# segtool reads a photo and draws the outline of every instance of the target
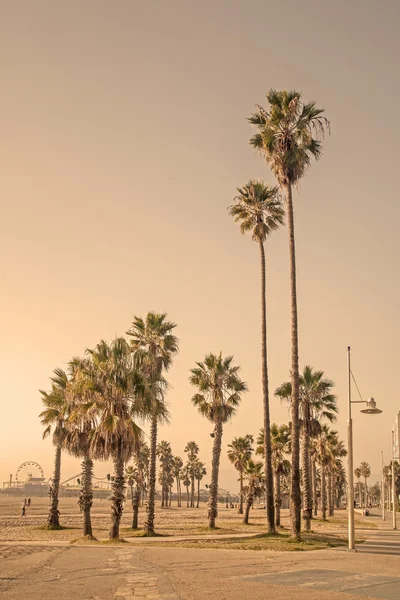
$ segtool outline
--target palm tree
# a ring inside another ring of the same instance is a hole
[[[207,473],[207,471],[204,463],[199,460],[197,460],[195,466],[195,477],[197,481],[197,497],[196,508],[199,508],[200,500],[200,483],[203,478]]]
[[[182,458],[178,456],[174,456],[172,462],[172,468],[173,474],[175,477],[177,489],[177,503],[178,507],[181,507],[181,471],[183,466],[183,462]]]
[[[316,107],[314,102],[302,103],[300,92],[270,90],[267,96],[269,112],[259,105],[248,121],[259,130],[250,140],[250,144],[261,152],[274,174],[280,187],[284,190],[286,196],[289,236],[290,276],[291,291],[292,351],[292,365],[291,369],[293,394],[292,407],[292,475],[291,491],[292,534],[299,539],[301,524],[300,461],[299,396],[298,326],[294,218],[292,194],[292,187],[298,183],[305,174],[313,158],[318,159],[322,152],[322,145],[320,140],[323,135],[325,127],[329,127],[329,122],[322,116],[323,110]]]
[[[361,475],[364,479],[365,485],[364,504],[364,508],[367,508],[368,504],[368,490],[367,481],[371,474],[371,470],[370,465],[366,462],[362,462],[360,466],[360,471]]]
[[[195,483],[195,472],[197,459],[199,451],[199,447],[195,441],[191,441],[186,444],[184,451],[188,456],[188,463],[190,467],[191,487],[191,492],[190,507],[194,507]]]
[[[42,402],[45,408],[39,415],[41,422],[45,427],[43,434],[43,440],[52,433],[52,440],[56,449],[55,451],[54,468],[52,482],[49,491],[50,500],[49,513],[47,523],[48,529],[56,529],[60,527],[58,506],[59,502],[59,491],[61,468],[61,453],[66,434],[66,428],[65,424],[69,414],[69,408],[66,395],[68,384],[68,378],[66,373],[61,369],[56,368],[53,372],[54,376],[50,378],[52,384],[50,392],[39,390],[42,397]]]
[[[190,383],[198,388],[198,392],[192,398],[193,405],[198,408],[199,412],[214,424],[212,466],[209,502],[209,529],[214,529],[217,516],[218,496],[218,482],[221,447],[224,423],[235,414],[236,410],[240,403],[242,393],[247,391],[247,385],[239,378],[239,366],[232,366],[233,356],[222,358],[222,353],[215,355],[210,353],[205,357],[204,362],[198,362],[196,367],[191,370]]]
[[[266,264],[264,244],[268,236],[284,222],[284,212],[281,201],[278,195],[278,188],[267,187],[262,181],[252,180],[237,190],[239,194],[235,199],[237,203],[229,207],[230,213],[240,225],[240,229],[243,234],[252,231],[252,238],[259,246],[261,261],[261,332],[262,366],[263,407],[264,421],[264,468],[266,475],[267,516],[268,520],[268,529],[271,533],[275,530],[274,517],[274,500],[270,432],[270,419],[267,350],[266,296]],[[241,501],[241,512],[244,510]]]
[[[190,500],[189,492],[189,488],[191,484],[190,471],[190,465],[187,463],[183,468],[180,477],[186,490],[187,500],[187,508],[189,508],[189,498]]]
[[[160,461],[161,467],[161,475],[162,497],[161,507],[167,506],[167,493],[168,495],[166,482],[167,478],[167,473],[170,461],[172,460],[172,453],[170,443],[166,441],[160,441],[156,449],[157,455]]]
[[[316,448],[318,456],[318,460],[321,470],[321,502],[322,520],[326,521],[328,497],[331,498],[331,491],[329,475],[329,470],[333,460],[335,460],[335,452],[338,445],[342,446],[342,442],[339,441],[337,432],[332,430],[326,425],[322,425],[321,429],[316,441]],[[328,489],[327,486],[327,478],[328,480]]]
[[[145,531],[148,536],[154,536],[155,502],[156,474],[156,455],[158,422],[168,421],[168,413],[165,403],[165,393],[167,385],[162,372],[167,371],[171,365],[174,356],[178,351],[178,339],[171,333],[177,325],[167,320],[166,313],[149,312],[145,319],[135,317],[131,328],[127,333],[131,338],[131,346],[134,353],[137,366],[141,371],[147,381],[144,397],[147,405],[147,411],[151,418],[150,431],[150,450],[149,489],[147,505],[147,515],[145,525]]]
[[[244,514],[243,524],[248,524],[250,509],[253,504],[255,496],[260,495],[263,489],[264,476],[263,471],[263,466],[262,462],[256,462],[250,459],[246,465],[244,470],[246,501],[245,516]]]
[[[354,470],[354,474],[357,479],[358,493],[358,498],[360,507],[362,506],[361,491],[361,487],[360,478],[362,474],[361,471],[361,469],[359,467]]]
[[[141,415],[143,408],[137,403],[135,381],[136,374],[129,345],[125,338],[116,338],[109,344],[103,340],[93,349],[87,351],[91,363],[87,371],[87,393],[91,399],[89,404],[96,415],[96,426],[92,435],[91,446],[93,458],[104,460],[112,459],[114,468],[114,478],[112,482],[111,512],[112,522],[109,535],[110,539],[118,539],[120,522],[122,515],[125,498],[125,486],[124,465],[139,447],[142,432],[132,419],[137,415]]]
[[[281,478],[289,476],[291,468],[290,461],[284,457],[290,450],[290,427],[285,424],[278,426],[275,422],[271,426],[271,441],[272,463],[274,475],[274,489],[275,512],[275,525],[280,528],[280,512],[282,503],[281,492]],[[264,432],[261,428],[257,441],[257,447],[256,454],[264,454]]]
[[[299,378],[299,420],[302,442],[301,446],[302,480],[303,518],[307,533],[311,530],[311,520],[313,516],[313,501],[310,456],[310,439],[320,432],[320,420],[325,418],[331,422],[336,420],[337,407],[336,398],[332,393],[333,382],[326,378],[323,371],[316,371],[307,364]],[[292,402],[292,382],[284,382],[274,393],[282,400]]]
[[[147,444],[142,441],[133,456],[133,464],[126,468],[125,474],[131,491],[131,498],[133,514],[132,525],[132,529],[134,530],[138,529],[138,522],[140,499],[144,489],[149,456],[149,449]],[[135,490],[132,489],[135,484]]]
[[[240,494],[238,514],[243,514],[243,475],[245,467],[252,455],[253,450],[252,446],[254,439],[252,435],[248,434],[241,437],[235,437],[232,442],[228,446],[228,458],[229,460],[239,472]]]

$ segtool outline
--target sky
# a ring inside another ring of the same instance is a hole
[[[237,476],[226,458],[226,446],[234,436],[257,432],[262,424],[259,249],[249,236],[242,236],[227,211],[239,187],[254,177],[275,183],[267,165],[248,142],[253,130],[246,119],[270,88],[301,90],[306,101],[313,99],[331,121],[331,136],[325,137],[323,158],[309,170],[294,196],[298,287],[300,366],[311,365],[334,380],[340,412],[336,428],[345,440],[347,412],[347,345],[352,347],[352,369],[364,399],[373,396],[384,413],[378,416],[363,415],[354,404],[354,463],[370,462],[373,482],[380,478],[381,452],[389,463],[392,422],[400,408],[397,385],[399,325],[399,236],[400,212],[397,187],[400,83],[398,72],[400,4],[395,0],[289,0],[284,3],[268,1],[96,0],[57,2],[50,0],[4,0],[0,23],[2,90],[1,96],[0,191],[1,308],[0,371],[2,402],[0,425],[0,485],[24,460],[40,462],[47,477],[52,476],[53,450],[50,440],[42,441],[40,389],[47,389],[52,370],[101,340],[125,334],[135,315],[143,316],[150,310],[165,311],[176,324],[181,349],[169,373],[171,425],[160,430],[160,439],[170,440],[174,454],[182,455],[186,441],[196,440],[210,472],[212,426],[192,407],[188,371],[210,351],[233,355],[249,388],[236,415],[224,428],[220,486],[235,490]],[[291,358],[288,235],[286,226],[267,241],[268,341],[272,422],[288,422],[288,407],[272,396],[275,388],[288,378]],[[62,479],[80,473],[79,460],[63,456]],[[104,476],[111,466],[96,462],[95,475]]]

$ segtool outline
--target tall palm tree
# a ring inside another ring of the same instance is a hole
[[[336,420],[337,407],[336,396],[332,394],[333,382],[326,378],[323,371],[316,371],[307,364],[299,378],[299,423],[301,434],[302,498],[303,502],[303,518],[307,533],[311,530],[311,520],[313,516],[313,501],[310,456],[310,439],[320,432],[320,419],[327,419],[330,423]],[[292,381],[284,382],[274,393],[282,400],[292,402]]]
[[[134,417],[142,414],[142,406],[137,402],[135,380],[136,374],[129,345],[125,338],[116,338],[109,344],[103,340],[93,349],[86,351],[90,360],[90,365],[87,369],[87,393],[90,397],[91,401],[86,404],[86,410],[90,405],[96,416],[96,426],[92,434],[91,445],[93,458],[104,460],[112,459],[114,470],[114,478],[112,482],[110,539],[118,539],[125,498],[125,484],[124,465],[139,447],[142,433],[134,421]]]
[[[244,469],[252,455],[253,449],[252,445],[254,441],[253,435],[248,434],[240,437],[235,437],[232,442],[228,446],[228,460],[232,463],[239,473],[240,494],[238,514],[243,514],[243,479]]]
[[[368,502],[368,490],[367,481],[371,474],[371,470],[370,465],[366,462],[362,462],[360,465],[360,469],[361,475],[364,479],[365,486],[364,503],[364,508],[367,508]]]
[[[252,507],[255,496],[260,495],[264,487],[264,483],[263,464],[260,462],[256,462],[250,459],[246,465],[244,471],[245,485],[244,487],[246,495],[246,505],[243,523],[247,525],[249,521],[250,508]]]
[[[247,386],[239,377],[239,366],[233,366],[233,356],[223,357],[221,352],[218,356],[211,353],[205,356],[204,362],[198,362],[196,367],[191,370],[190,383],[199,390],[192,398],[193,405],[198,408],[199,412],[214,424],[212,466],[209,502],[209,528],[214,529],[217,516],[219,468],[223,430],[223,424],[234,415],[240,403],[242,394],[247,390]]]
[[[45,408],[39,415],[41,422],[45,427],[43,434],[43,439],[52,434],[52,440],[56,449],[55,454],[53,476],[49,492],[50,499],[49,512],[47,522],[48,529],[56,529],[60,527],[58,506],[59,502],[59,491],[61,468],[61,454],[66,435],[66,424],[69,414],[69,407],[66,396],[68,384],[68,375],[61,369],[58,368],[53,371],[54,375],[50,378],[51,382],[51,390],[48,392],[41,390],[42,402]]]
[[[259,150],[269,165],[286,197],[289,235],[290,281],[291,286],[292,356],[291,370],[293,395],[292,406],[292,481],[291,488],[292,534],[299,539],[301,524],[300,461],[300,435],[298,411],[299,407],[299,377],[298,332],[296,273],[294,219],[292,189],[305,174],[313,158],[318,159],[322,152],[321,138],[329,123],[323,115],[323,109],[318,109],[313,102],[303,103],[299,91],[277,91],[271,89],[266,96],[269,104],[269,112],[258,105],[256,112],[247,120],[259,130],[250,140],[250,145]]]
[[[147,406],[147,411],[150,416],[150,451],[149,488],[147,506],[147,515],[145,525],[145,531],[148,536],[154,536],[156,472],[156,455],[158,422],[168,421],[168,413],[165,402],[166,382],[163,376],[163,371],[167,371],[171,366],[174,356],[178,351],[178,340],[172,332],[177,325],[167,320],[166,313],[149,312],[145,319],[135,317],[132,325],[127,333],[131,338],[131,346],[134,353],[137,366],[141,371],[147,381],[147,385],[144,396]]]
[[[191,490],[190,507],[194,508],[195,484],[195,475],[197,459],[198,459],[199,447],[195,441],[189,441],[186,445],[184,451],[188,456],[188,463],[190,467],[191,485]]]
[[[267,187],[262,181],[252,180],[241,188],[238,188],[239,195],[235,199],[237,203],[229,207],[230,213],[240,225],[241,233],[252,232],[252,238],[259,246],[261,262],[261,332],[262,366],[263,410],[264,420],[264,469],[266,476],[267,515],[268,521],[268,529],[271,533],[275,530],[274,515],[274,503],[273,480],[270,434],[270,419],[269,396],[267,350],[266,288],[266,264],[264,244],[268,236],[284,222],[284,212],[281,201],[278,195],[278,187]],[[243,511],[242,502],[240,511]]]

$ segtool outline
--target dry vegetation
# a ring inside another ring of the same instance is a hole
[[[278,536],[265,536],[266,524],[265,511],[257,509],[252,510],[249,525],[243,525],[241,518],[235,509],[226,509],[224,505],[219,508],[218,528],[212,532],[213,539],[203,539],[211,535],[207,525],[207,508],[203,503],[200,509],[178,508],[174,506],[167,509],[158,508],[156,518],[156,530],[159,537],[154,541],[146,540],[146,544],[158,543],[183,547],[204,547],[237,549],[266,550],[303,550],[323,548],[342,544],[346,534],[346,514],[342,511],[325,523],[319,520],[312,521],[313,534],[304,537],[302,543],[293,543],[288,536],[289,516],[287,511],[283,511],[283,528]],[[76,498],[60,498],[60,508],[62,529],[53,532],[45,528],[48,502],[47,498],[35,498],[25,517],[20,517],[21,498],[0,497],[0,541],[74,541],[81,538],[81,518]],[[94,500],[92,518],[95,537],[99,540],[107,540],[110,525],[109,502],[105,500]],[[126,504],[121,526],[121,538],[141,538],[143,534],[144,509],[140,510],[139,531],[130,530],[132,514],[129,500]],[[363,522],[362,527],[369,527],[373,524]],[[242,538],[230,537],[241,533]],[[135,543],[141,543],[141,539],[136,539]],[[199,539],[186,539],[194,536]]]

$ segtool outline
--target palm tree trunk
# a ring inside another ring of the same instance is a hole
[[[322,521],[326,521],[326,511],[327,505],[326,507],[327,502],[326,487],[326,477],[325,466],[323,463],[321,466],[321,503]]]
[[[243,514],[243,469],[241,468],[240,467],[239,474],[240,491],[239,506],[238,513],[241,514]]]
[[[165,505],[165,478],[164,467],[164,463],[162,466],[162,480],[161,484],[162,488],[161,493],[162,496],[161,507],[164,507]]]
[[[314,516],[318,516],[318,507],[317,486],[317,477],[316,460],[314,456],[312,459],[312,469],[313,491],[313,508]]]
[[[215,424],[214,431],[214,436],[212,460],[212,467],[210,489],[208,518],[209,516],[209,529],[215,529],[215,522],[218,515],[218,483],[219,469],[221,450],[223,428],[221,420]]]
[[[138,527],[138,522],[139,506],[140,502],[141,492],[139,484],[136,484],[136,487],[132,497],[132,506],[133,510],[132,529],[137,531]]]
[[[310,458],[309,418],[308,406],[305,407],[304,421],[302,431],[302,442],[301,447],[302,457],[302,486],[303,514],[303,518],[305,525],[305,532],[311,532],[312,505],[312,492],[310,478],[310,466],[309,462]]]
[[[276,469],[274,478],[275,486],[275,521],[276,527],[280,527],[281,523],[280,522],[280,514],[282,501],[281,498],[281,477],[279,469]]]
[[[298,336],[297,299],[296,280],[295,238],[294,227],[294,216],[292,194],[292,187],[289,182],[286,187],[287,195],[287,206],[289,238],[290,272],[291,302],[291,330],[292,352],[292,366],[291,370],[292,388],[291,410],[292,424],[291,439],[292,451],[291,502],[292,530],[292,535],[299,540],[301,527],[301,504],[300,481],[300,443],[299,420],[299,377]]]
[[[179,478],[180,477],[176,476],[176,480],[177,494],[177,506],[180,507],[180,497],[179,482]]]
[[[93,499],[93,489],[92,485],[93,469],[93,462],[87,454],[82,461],[82,472],[81,493],[79,502],[81,510],[83,514],[83,536],[93,537],[91,521],[91,510]]]
[[[272,460],[270,425],[269,392],[268,379],[267,348],[267,334],[266,311],[266,266],[264,246],[262,240],[260,243],[261,267],[261,302],[262,324],[262,375],[264,426],[264,470],[266,481],[266,503],[268,527],[268,533],[275,533],[274,498]]]
[[[147,505],[146,510],[147,511],[145,525],[145,532],[149,537],[154,535],[155,502],[156,472],[156,457],[157,435],[157,416],[153,414],[151,423],[150,434],[150,459],[149,488]]]
[[[114,472],[114,479],[112,483],[111,510],[112,523],[109,535],[110,539],[119,539],[119,528],[122,515],[125,497],[125,493],[124,463],[121,457],[120,447],[113,456]]]
[[[189,489],[189,485],[186,485],[187,501],[187,508],[189,508],[190,504],[190,498]]]
[[[197,501],[196,508],[199,508],[200,498],[200,478],[198,478],[197,481]]]
[[[61,468],[61,450],[62,452],[61,443],[56,446],[54,465],[53,479],[52,484],[49,489],[50,504],[49,508],[48,523],[48,528],[51,529],[60,527],[59,520],[59,512],[58,508],[59,498],[59,491]]]
[[[253,501],[253,494],[249,493],[246,500],[246,505],[245,512],[244,516],[243,523],[247,525],[249,521],[250,508],[251,508]]]
[[[367,479],[366,477],[364,478],[365,482],[365,486],[364,503],[364,508],[367,508],[368,492],[367,483]]]

